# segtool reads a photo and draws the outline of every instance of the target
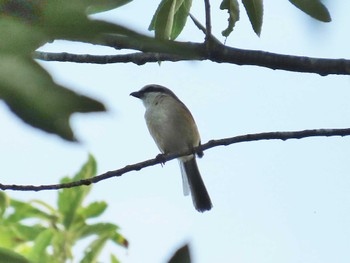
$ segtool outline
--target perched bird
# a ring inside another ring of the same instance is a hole
[[[140,90],[136,92],[132,92],[130,95],[135,97],[141,99],[146,109],[145,118],[148,129],[156,144],[162,153],[168,154],[171,153],[179,153],[187,150],[191,150],[200,145],[200,136],[195,122],[189,110],[170,89],[156,84],[152,84],[144,87]],[[211,209],[212,205],[210,198],[200,174],[194,154],[178,158],[181,170],[183,185],[183,190],[185,195],[191,193],[194,206],[200,213]],[[203,157],[203,152],[196,154],[200,157]]]

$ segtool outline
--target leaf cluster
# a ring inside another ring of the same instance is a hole
[[[91,190],[91,186],[85,186],[81,187],[65,189],[58,192],[58,204],[56,209],[45,202],[40,200],[33,200],[29,202],[25,202],[13,199],[7,196],[4,192],[0,192],[0,258],[20,258],[25,257],[20,261],[6,261],[9,262],[43,262],[54,263],[65,262],[74,258],[72,251],[74,247],[81,240],[89,237],[92,240],[86,248],[83,256],[78,262],[97,262],[98,257],[108,241],[123,247],[128,247],[128,242],[119,232],[119,228],[116,224],[106,222],[88,223],[103,214],[107,207],[106,203],[101,201],[97,201],[84,205],[84,201]],[[63,178],[60,182],[69,182],[89,178],[96,175],[96,162],[91,155],[87,162],[75,176],[71,178],[67,177]],[[111,255],[111,262],[118,262],[115,255]]]

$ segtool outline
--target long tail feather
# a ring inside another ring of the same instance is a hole
[[[186,176],[191,194],[192,196],[193,203],[195,207],[199,212],[203,212],[211,209],[212,208],[212,204],[210,198],[203,181],[200,174],[197,164],[196,160],[197,159],[193,158],[185,161],[180,161],[181,167],[182,165],[181,169],[183,173],[183,177]]]

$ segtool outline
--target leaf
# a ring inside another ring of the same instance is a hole
[[[58,208],[63,217],[63,223],[67,230],[73,223],[78,211],[81,207],[85,197],[89,192],[92,186],[82,186],[80,187],[70,188],[59,191],[58,204]],[[92,155],[89,155],[88,161],[83,165],[81,169],[72,179],[68,178],[64,178],[60,183],[65,183],[90,178],[96,175],[97,165],[95,160]]]
[[[234,27],[236,22],[239,20],[239,5],[237,0],[224,0],[221,2],[220,9],[223,10],[227,9],[227,11],[229,15],[228,22],[228,26],[222,33],[223,36],[228,37],[233,30]]]
[[[108,236],[103,236],[98,238],[92,242],[91,243],[85,251],[85,254],[83,258],[80,262],[81,263],[87,263],[96,262],[96,260],[103,248],[108,239]]]
[[[106,209],[107,207],[107,203],[105,202],[94,202],[83,208],[79,211],[79,213],[84,219],[96,217],[100,216]]]
[[[176,252],[169,261],[169,263],[191,263],[191,260],[189,248],[187,244],[185,245],[176,251]]]
[[[321,0],[289,0],[292,4],[307,14],[316,19],[323,22],[329,22],[331,21],[331,17],[329,12],[327,8],[319,1]]]
[[[244,6],[248,15],[250,21],[254,31],[258,36],[260,36],[263,20],[263,0],[242,0]]]
[[[6,193],[1,191],[0,194],[0,218],[2,218],[6,210],[9,205],[10,201],[9,197],[5,194]]]
[[[114,254],[111,254],[110,257],[110,262],[113,263],[121,263]]]
[[[11,250],[3,248],[0,247],[0,256],[1,262],[12,263],[30,263],[30,261],[24,257],[19,254],[14,252]]]
[[[29,56],[29,54],[46,42],[48,39],[46,35],[39,29],[34,27],[19,20],[9,17],[1,17],[0,22],[0,33],[1,37],[0,46],[0,54],[5,53],[9,54],[18,55]]]
[[[47,262],[46,257],[47,259],[48,255],[46,251],[47,247],[51,244],[51,241],[53,237],[53,230],[48,228],[39,234],[35,240],[34,244],[28,256],[28,258],[34,262]]]
[[[43,226],[38,224],[29,226],[18,223],[14,223],[8,222],[5,226],[10,233],[9,234],[12,238],[13,245],[16,246],[20,243],[24,243],[29,241],[33,241],[38,235],[38,234],[42,233],[45,229]],[[3,229],[1,232],[2,236],[4,235]],[[1,244],[3,244],[2,241]]]
[[[111,237],[115,234],[114,233],[120,228],[116,225],[111,223],[95,223],[97,224],[88,225],[84,226],[81,230],[81,234],[80,237],[83,238],[93,235],[102,236],[107,235]]]
[[[4,54],[0,61],[0,96],[14,113],[24,121],[33,126],[51,133],[55,133],[67,140],[74,141],[75,139],[69,123],[70,116],[75,112],[92,112],[105,110],[104,106],[95,100],[85,97],[54,83],[50,75],[44,69],[31,59],[20,56],[8,55]]]
[[[115,232],[111,238],[112,241],[117,244],[126,248],[130,247],[129,246],[129,243],[127,239],[122,235],[119,233]]]
[[[31,205],[30,203],[12,199],[10,201],[10,205],[14,210],[14,212],[9,215],[6,220],[13,223],[18,222],[24,219],[34,218],[37,219],[43,219],[50,222],[53,216]]]
[[[133,0],[90,0],[89,2],[90,6],[87,9],[87,13],[89,14],[93,14],[106,11],[117,8],[126,4],[130,3]]]
[[[192,0],[162,0],[157,9],[153,17],[150,25],[148,30],[155,30],[155,35],[157,38],[169,40],[169,39],[173,40],[176,39],[183,29],[186,23],[192,3]]]

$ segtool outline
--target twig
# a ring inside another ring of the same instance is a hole
[[[207,35],[207,32],[205,27],[191,14],[189,14],[189,15],[191,19],[195,25],[200,30],[206,35]],[[221,43],[216,37],[213,36],[215,35],[211,35],[211,40],[218,44],[222,44]]]
[[[36,191],[49,190],[54,190],[66,188],[70,188],[85,185],[89,185],[113,177],[117,177],[122,175],[131,171],[138,171],[146,167],[162,163],[182,156],[191,154],[219,146],[226,146],[237,143],[246,142],[266,140],[281,140],[298,139],[310,137],[346,136],[350,136],[350,128],[346,128],[344,129],[318,129],[298,131],[276,132],[269,132],[254,134],[250,134],[238,136],[216,140],[212,140],[190,151],[166,155],[160,155],[155,158],[134,164],[125,166],[126,167],[116,170],[107,172],[92,178],[69,183],[48,185],[40,185],[36,186],[32,185],[8,185],[0,184],[0,189],[5,190]]]
[[[207,49],[208,54],[210,54],[211,50],[211,34],[212,36],[211,29],[211,19],[210,8],[210,4],[209,0],[204,0],[205,7],[205,11],[206,27],[206,34],[205,41]]]

